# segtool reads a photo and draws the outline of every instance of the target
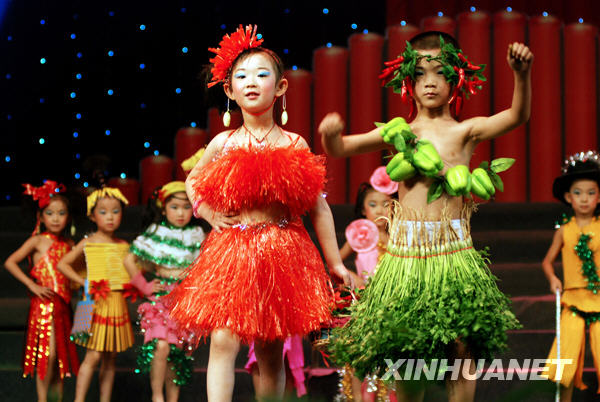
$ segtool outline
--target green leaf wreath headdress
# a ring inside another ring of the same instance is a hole
[[[423,55],[413,49],[411,43],[407,41],[406,49],[398,58],[384,63],[386,67],[379,76],[385,86],[392,87],[395,93],[400,93],[403,101],[412,103],[409,118],[413,117],[415,110],[415,104],[413,93],[416,67],[421,58],[426,58],[427,61],[437,61],[441,63],[446,80],[453,86],[453,92],[448,104],[454,105],[454,114],[459,115],[465,96],[468,100],[469,95],[475,95],[477,90],[481,90],[483,82],[487,81],[483,73],[486,64],[475,65],[468,60],[461,49],[457,49],[452,43],[446,43],[440,34],[440,52],[438,56]]]

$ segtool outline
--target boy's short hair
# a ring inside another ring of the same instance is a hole
[[[453,36],[447,33],[439,31],[428,31],[417,34],[408,41],[414,49],[423,50],[441,49],[440,39],[440,35],[446,43],[451,43],[455,48],[460,49],[458,42]]]

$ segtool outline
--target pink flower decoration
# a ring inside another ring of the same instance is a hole
[[[379,240],[379,232],[375,223],[367,219],[359,219],[352,222],[346,229],[345,234],[348,242],[353,250],[358,253],[362,253],[370,251],[376,247]]]
[[[386,166],[381,166],[376,169],[372,174],[369,181],[371,185],[375,190],[385,194],[391,195],[398,191],[398,182],[392,181],[386,171]]]

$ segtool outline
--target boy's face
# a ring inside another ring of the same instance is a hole
[[[599,201],[599,189],[596,181],[587,179],[581,179],[575,181],[571,186],[569,192],[565,193],[565,198],[571,205],[576,214],[583,215],[588,215],[593,214]]]
[[[447,82],[442,70],[442,64],[437,60],[427,61],[427,57],[423,57],[419,61],[416,67],[415,74],[415,88],[414,93],[417,103],[426,108],[437,108],[448,104],[450,97],[451,85]],[[428,50],[418,50],[419,54],[426,56],[438,56],[441,49],[430,49]]]

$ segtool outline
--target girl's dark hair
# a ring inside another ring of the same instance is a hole
[[[273,51],[269,49],[260,47],[253,48],[247,49],[240,53],[234,60],[231,66],[230,70],[228,74],[227,81],[230,82],[232,73],[235,66],[239,63],[246,59],[253,54],[264,53],[270,56],[275,70],[277,82],[283,77],[284,67],[283,63],[279,56]]]
[[[366,197],[369,192],[374,190],[372,186],[368,182],[364,182],[359,185],[357,195],[356,202],[354,211],[356,219],[366,218],[363,212],[364,208],[364,202]]]
[[[156,202],[158,198],[158,193],[162,186],[159,186],[154,190],[152,194],[149,198],[145,209],[142,216],[142,222],[144,230],[152,224],[159,224],[166,220],[166,216],[163,214],[164,208],[166,205],[173,197],[176,193],[173,194],[166,199],[163,204],[163,208],[159,208]],[[198,225],[199,221],[193,215],[190,221],[187,226],[194,225]]]

